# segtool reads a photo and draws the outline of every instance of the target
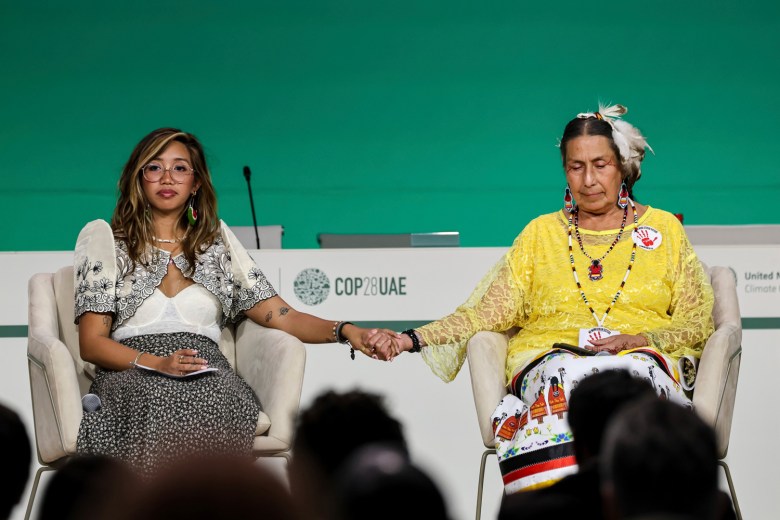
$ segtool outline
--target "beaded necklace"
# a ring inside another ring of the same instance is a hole
[[[633,243],[630,260],[625,274],[616,293],[601,319],[600,320],[587,298],[580,283],[576,269],[574,260],[572,242],[572,230],[574,227],[571,214],[568,217],[568,245],[569,255],[573,276],[578,289],[584,302],[587,306],[597,323],[598,327],[602,327],[609,313],[621,294],[634,264],[637,246],[635,240]],[[638,223],[638,214],[633,200],[628,199],[633,211],[634,226],[636,227]],[[608,251],[609,253],[617,242],[617,238]],[[623,228],[622,226],[618,238],[622,234]],[[624,215],[623,227],[625,224],[625,213]]]
[[[604,268],[602,262],[619,241],[623,233],[625,226],[627,217],[628,207],[624,208],[623,217],[619,232],[614,240],[608,249],[600,258],[596,259],[592,258],[585,250],[583,244],[578,225],[578,212],[574,211],[574,225],[575,235],[580,249],[584,256],[591,260],[591,264],[588,268],[588,276],[591,281],[597,281],[603,278],[603,270]],[[634,208],[635,220],[636,225],[636,211]]]

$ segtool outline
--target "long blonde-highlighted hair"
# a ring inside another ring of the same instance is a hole
[[[181,225],[189,230],[181,243],[183,252],[191,268],[195,267],[196,255],[211,245],[219,232],[216,195],[206,161],[202,145],[194,135],[172,128],[161,128],[150,133],[137,144],[124,167],[118,185],[119,195],[111,223],[115,238],[126,243],[129,256],[133,262],[148,263],[150,259],[151,246],[155,245],[153,223],[148,201],[142,187],[142,167],[161,153],[174,141],[183,144],[189,151],[196,181],[201,183],[193,202],[198,214],[196,224],[190,227],[186,213],[186,207],[182,209],[179,219]]]

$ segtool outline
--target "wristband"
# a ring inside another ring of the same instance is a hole
[[[333,329],[334,336],[339,343],[348,345],[350,348],[350,357],[353,361],[355,358],[355,351],[351,344],[349,340],[342,335],[342,330],[345,325],[355,325],[351,322],[344,321],[336,323]]]
[[[412,353],[417,353],[421,351],[420,341],[414,329],[409,329],[401,332],[411,338],[413,345],[409,352]]]

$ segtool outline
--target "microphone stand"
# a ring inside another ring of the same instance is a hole
[[[246,180],[248,189],[250,204],[252,214],[253,224],[256,240],[257,249],[260,249],[260,242],[258,230],[254,203],[253,201],[252,190],[250,181],[251,173],[249,166],[244,166],[243,171],[244,176]]]

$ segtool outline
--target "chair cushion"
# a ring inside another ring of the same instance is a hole
[[[78,327],[74,322],[74,312],[75,308],[73,266],[67,266],[58,270],[53,277],[54,290],[57,303],[57,308],[61,338],[70,351],[76,365],[80,383],[83,386],[93,379],[96,373],[94,364],[83,361],[80,355]]]
[[[258,436],[264,434],[270,427],[271,423],[270,419],[268,415],[261,411],[258,418],[256,428],[255,435]]]

